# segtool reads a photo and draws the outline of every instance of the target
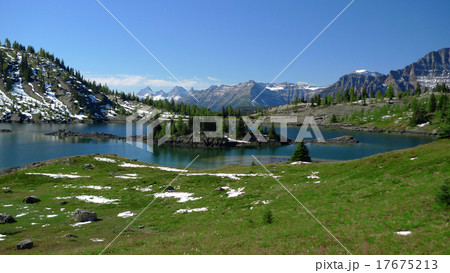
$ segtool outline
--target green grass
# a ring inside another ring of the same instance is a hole
[[[392,152],[352,161],[305,165],[273,164],[265,166],[279,177],[281,183],[323,223],[353,254],[450,254],[450,233],[448,228],[449,210],[440,208],[433,201],[440,186],[450,173],[449,154],[450,140],[441,140],[410,149]],[[177,191],[194,193],[194,197],[203,197],[198,200],[179,203],[173,198],[157,198],[147,210],[106,250],[105,254],[347,254],[344,249],[271,177],[243,177],[239,180],[209,176],[179,176],[172,185],[181,189]],[[9,187],[14,193],[0,192],[0,212],[11,213],[18,223],[0,225],[0,233],[7,236],[0,243],[0,254],[99,254],[130,222],[133,218],[119,218],[116,214],[126,211],[138,213],[153,200],[153,195],[177,177],[178,173],[148,168],[128,168],[118,167],[118,163],[125,162],[150,165],[111,155],[105,155],[119,162],[113,163],[95,161],[93,156],[81,156],[49,161],[30,169],[0,176],[0,188]],[[78,208],[84,208],[95,211],[102,220],[75,228],[70,213]],[[120,199],[119,204],[95,204],[69,198],[69,204],[61,207],[56,197],[83,195],[101,196],[112,199]],[[211,170],[188,170],[192,172],[242,173],[266,173],[262,166],[243,166],[233,165]],[[25,175],[29,172],[58,173],[70,174],[74,172],[89,177],[72,179]],[[243,195],[228,199],[226,193],[212,191],[218,187],[227,185],[234,189],[245,187]],[[14,251],[15,245],[23,239],[32,239],[36,245],[32,250]],[[136,173],[141,178],[134,181],[110,177],[111,172],[122,174]],[[102,190],[62,187],[69,184],[76,186],[88,185],[111,186],[110,190]],[[178,209],[207,207],[209,211],[175,214]],[[42,201],[35,204],[24,204],[21,199],[30,195],[39,197]],[[314,171],[318,171],[321,183],[315,184],[306,177]],[[148,186],[153,184],[152,192],[141,192],[130,188],[137,186]],[[413,233],[408,236],[400,236],[394,233],[401,230],[409,230]],[[24,206],[28,206],[28,214],[19,218],[15,216],[25,211]],[[269,209],[274,217],[270,222],[265,220]],[[76,234],[79,238],[66,238],[62,236],[67,233]],[[92,242],[90,238],[105,238],[104,242]],[[92,170],[82,168],[87,163],[94,165]],[[262,200],[270,200],[269,204],[262,204]],[[58,214],[53,218],[45,218],[51,214]],[[143,225],[143,229],[136,228]]]

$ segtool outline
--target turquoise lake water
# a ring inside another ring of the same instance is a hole
[[[103,154],[114,154],[146,162],[169,166],[184,167],[198,155],[197,159],[190,167],[195,168],[214,168],[229,164],[252,164],[254,154],[262,163],[287,161],[291,155],[296,146],[292,145],[277,147],[251,148],[217,149],[204,149],[169,147],[155,147],[153,153],[126,143],[124,141],[92,139],[73,137],[62,138],[53,136],[47,136],[43,134],[60,129],[64,129],[79,132],[103,132],[122,136],[126,135],[125,124],[0,124],[0,129],[12,129],[13,133],[0,134],[0,169],[26,165],[34,162],[67,156],[98,153]],[[351,135],[361,142],[357,144],[339,145],[307,144],[312,159],[317,161],[324,160],[328,161],[356,159],[379,153],[412,147],[433,141],[433,137],[358,132],[335,129],[320,129],[325,139],[346,135]],[[288,138],[295,138],[299,130],[299,127],[288,127]]]

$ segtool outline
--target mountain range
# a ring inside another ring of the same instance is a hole
[[[163,99],[178,101],[183,98],[187,97],[190,93],[184,88],[179,86],[175,86],[171,91],[167,92],[166,92],[162,90],[154,92],[149,86],[147,86],[139,91],[136,95],[139,99],[145,99],[148,97],[152,97],[153,100],[165,100]]]
[[[333,84],[326,86],[314,86],[304,83],[279,83],[275,84],[259,83],[252,80],[232,85],[214,85],[204,90],[191,90],[192,95],[182,87],[176,87],[168,93],[161,91],[154,93],[154,99],[169,99],[190,104],[197,104],[203,107],[209,107],[214,110],[220,110],[222,106],[230,105],[235,107],[261,106],[266,107],[286,104],[297,98],[305,97],[307,99],[318,94],[322,96],[333,95],[338,92],[353,88],[359,94],[363,88],[370,94],[375,94],[379,89],[383,94],[390,84],[397,91],[413,91],[418,85],[425,89],[433,88],[437,84],[445,84],[450,85],[450,47],[439,50],[428,53],[417,61],[401,69],[393,70],[386,74],[361,69],[342,76]],[[145,90],[152,90],[148,88],[139,91],[138,95]]]

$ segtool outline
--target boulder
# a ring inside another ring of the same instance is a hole
[[[0,224],[12,223],[16,222],[15,220],[10,214],[6,213],[0,213]]]
[[[62,237],[71,238],[77,238],[79,237],[75,235],[68,233],[70,234],[66,234]]]
[[[225,189],[221,187],[219,187],[214,190],[215,191],[225,191]]]
[[[3,192],[6,193],[12,193],[14,192],[10,189],[4,189]]]
[[[63,201],[59,202],[59,205],[63,205],[62,206],[67,204],[70,203],[66,201]]]
[[[97,218],[97,214],[95,212],[84,209],[77,209],[73,214],[73,220],[80,222],[95,221],[99,218]]]
[[[169,185],[170,186],[168,186],[164,189],[167,191],[175,191],[175,188]]]
[[[33,242],[30,240],[25,240],[21,241],[18,245],[17,243],[16,248],[18,250],[30,249],[33,248]]]
[[[29,196],[27,197],[22,201],[29,204],[33,204],[42,201],[38,198],[33,196]]]

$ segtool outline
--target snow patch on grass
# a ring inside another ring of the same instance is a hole
[[[396,232],[397,235],[406,236],[411,234],[411,231],[400,231]]]
[[[108,199],[104,197],[100,196],[86,195],[81,195],[79,196],[75,196],[75,198],[76,198],[83,201],[88,202],[100,204],[117,204],[118,201],[120,201],[120,199]]]
[[[69,226],[76,227],[92,223],[94,221],[87,221],[85,222],[80,222],[73,224],[72,224]]]
[[[165,192],[161,193],[156,193],[154,194],[155,198],[167,198],[172,197],[180,200],[177,201],[177,202],[182,203],[189,201],[193,201],[203,198],[201,197],[191,197],[195,194],[194,193],[178,192]]]
[[[427,123],[419,124],[417,126],[422,128],[423,127],[429,124],[429,122],[425,122]]]
[[[205,207],[201,208],[187,209],[180,209],[175,212],[175,214],[183,213],[200,212],[207,211],[209,210]]]
[[[99,161],[112,163],[116,163],[116,160],[108,158],[98,157],[94,157],[94,160]]]
[[[238,180],[242,179],[239,177],[265,177],[269,176],[277,178],[279,178],[279,176],[275,176],[272,174],[263,174],[259,173],[249,174],[240,174],[222,173],[188,173],[182,175],[189,176],[214,176],[222,178],[229,178],[234,180]]]
[[[226,190],[229,190],[225,193],[227,193],[229,199],[230,198],[236,197],[243,194],[244,193],[246,192],[242,191],[246,188],[245,187],[239,188],[236,190],[233,189],[227,186],[223,187],[220,187]]]
[[[57,173],[59,174],[42,173],[25,173],[28,175],[41,175],[50,177],[55,178],[87,178],[90,176],[82,176],[69,174],[65,174]]]
[[[115,178],[128,179],[136,179],[140,178],[136,175],[138,174],[126,174],[122,176],[114,176]]]
[[[82,201],[100,204],[117,204],[118,201],[120,201],[120,199],[108,199],[104,197],[100,196],[88,195],[79,195],[81,196],[77,196],[71,197],[73,196],[61,197],[55,197],[55,199],[67,199],[74,198],[78,199]]]
[[[152,191],[152,185],[151,185],[147,187],[142,187],[136,186],[132,188],[136,190],[138,190],[136,191],[147,192]]]
[[[123,162],[123,163],[119,165],[119,167],[123,167],[138,168],[142,168],[149,167],[145,165],[141,165],[129,163]]]
[[[128,218],[134,216],[135,214],[129,211],[124,212],[120,213],[116,216],[123,218]]]
[[[119,167],[123,167],[140,168],[148,168],[157,169],[165,171],[174,172],[189,172],[186,170],[180,169],[168,167],[160,166],[151,166],[135,164],[123,162],[123,163],[119,165]]]
[[[91,238],[90,240],[94,242],[102,242],[106,239],[100,238]]]
[[[320,179],[320,178],[317,174],[320,172],[312,172],[311,175],[307,176],[308,179]]]
[[[301,161],[298,161],[290,163],[290,165],[297,165],[306,164],[307,165],[312,163],[310,162]]]

